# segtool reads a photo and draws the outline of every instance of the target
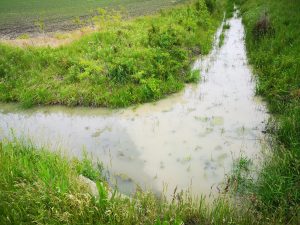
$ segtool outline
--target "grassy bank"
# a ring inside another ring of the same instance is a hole
[[[131,21],[121,21],[119,15],[100,10],[94,22],[100,26],[99,31],[69,45],[55,49],[49,48],[32,48],[20,49],[15,47],[0,45],[0,101],[7,102],[20,102],[23,106],[59,104],[74,106],[78,105],[89,106],[121,107],[156,100],[182,89],[185,82],[194,82],[198,80],[200,73],[190,72],[190,65],[195,55],[206,54],[210,51],[214,34],[221,20],[222,14],[222,0],[210,5],[211,1],[197,0],[170,10],[163,11],[155,16],[144,17]]]
[[[253,206],[253,212],[258,218],[265,217],[272,224],[300,224],[300,107],[300,15],[299,10],[300,6],[300,2],[295,0],[240,0],[235,2],[239,4],[241,9],[241,13],[246,30],[246,42],[249,60],[257,76],[257,93],[265,97],[269,109],[272,114],[272,119],[269,123],[267,132],[271,134],[273,138],[272,145],[272,150],[270,158],[266,158],[263,168],[256,181],[248,182],[243,197],[249,200]]]
[[[85,159],[81,161],[74,159],[70,160],[56,153],[51,153],[44,149],[38,149],[31,145],[25,144],[19,141],[3,141],[0,146],[0,224],[116,224],[148,224],[165,225],[170,224],[174,225],[189,224],[250,224],[250,218],[237,210],[233,211],[233,207],[225,197],[215,201],[213,207],[208,207],[203,199],[198,200],[189,197],[188,193],[175,193],[173,201],[168,202],[163,198],[157,198],[151,193],[136,192],[131,199],[122,197],[116,193],[110,196],[106,185],[102,178],[101,169],[95,170],[89,160]],[[88,188],[79,178],[80,173],[93,180],[97,183],[100,198],[89,194]]]

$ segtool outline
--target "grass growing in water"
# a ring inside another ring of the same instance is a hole
[[[162,11],[159,15],[139,18],[133,21],[122,21],[117,17],[103,10],[99,12],[98,22],[100,23],[101,30],[69,45],[55,49],[49,48],[30,48],[22,49],[8,46],[0,45],[0,100],[5,102],[16,101],[21,103],[25,107],[41,104],[47,105],[52,104],[94,106],[121,107],[156,100],[182,89],[185,82],[196,81],[195,73],[191,74],[190,65],[195,55],[206,54],[210,51],[215,31],[221,20],[221,10],[223,1],[215,1],[209,10],[204,0],[197,0],[170,10]]]
[[[224,23],[225,24],[223,24],[221,33],[219,37],[219,44],[218,42],[219,47],[222,47],[224,43],[225,38],[225,34],[226,30],[230,29],[230,24],[226,22],[226,19]]]

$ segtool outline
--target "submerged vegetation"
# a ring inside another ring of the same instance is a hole
[[[120,16],[100,9],[98,15],[93,21],[99,26],[99,31],[67,46],[61,47],[55,49],[47,47],[35,48],[29,47],[25,49],[0,44],[0,101],[9,102],[15,101],[20,103],[25,107],[41,104],[46,105],[53,104],[93,106],[120,107],[156,100],[168,94],[176,92],[182,89],[185,82],[191,82],[196,81],[195,74],[190,71],[190,65],[194,56],[201,54],[207,54],[211,48],[214,34],[221,20],[222,10],[222,1],[212,1],[196,0],[170,10],[161,11],[160,15],[139,18],[132,21],[121,21]]]

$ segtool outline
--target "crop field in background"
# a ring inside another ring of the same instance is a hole
[[[1,0],[0,5],[0,36],[11,37],[16,37],[24,33],[30,33],[38,31],[34,23],[39,20],[44,22],[46,31],[67,30],[74,29],[76,26],[74,19],[78,17],[87,17],[93,14],[93,11],[100,8],[123,10],[128,13],[129,16],[136,16],[148,14],[173,5],[187,1],[185,0],[25,0]]]

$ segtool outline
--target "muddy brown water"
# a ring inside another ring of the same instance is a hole
[[[218,49],[217,39],[211,54],[196,61],[193,68],[201,70],[202,80],[196,85],[187,85],[184,91],[157,102],[119,110],[56,107],[41,107],[28,110],[19,110],[14,104],[0,104],[0,138],[12,137],[12,129],[15,136],[30,138],[36,145],[45,145],[54,150],[59,148],[64,150],[68,155],[81,157],[83,149],[92,156],[94,160],[101,160],[110,175],[109,181],[125,193],[131,193],[138,186],[158,192],[165,189],[166,194],[171,194],[176,186],[179,191],[189,189],[194,195],[216,193],[218,184],[223,181],[226,174],[230,173],[234,160],[242,155],[256,161],[260,156],[264,137],[262,132],[268,116],[264,102],[260,98],[255,96],[255,81],[247,62],[244,41],[244,29],[240,18],[229,19],[230,28],[226,33],[225,44]],[[219,29],[216,38],[221,33]]]

